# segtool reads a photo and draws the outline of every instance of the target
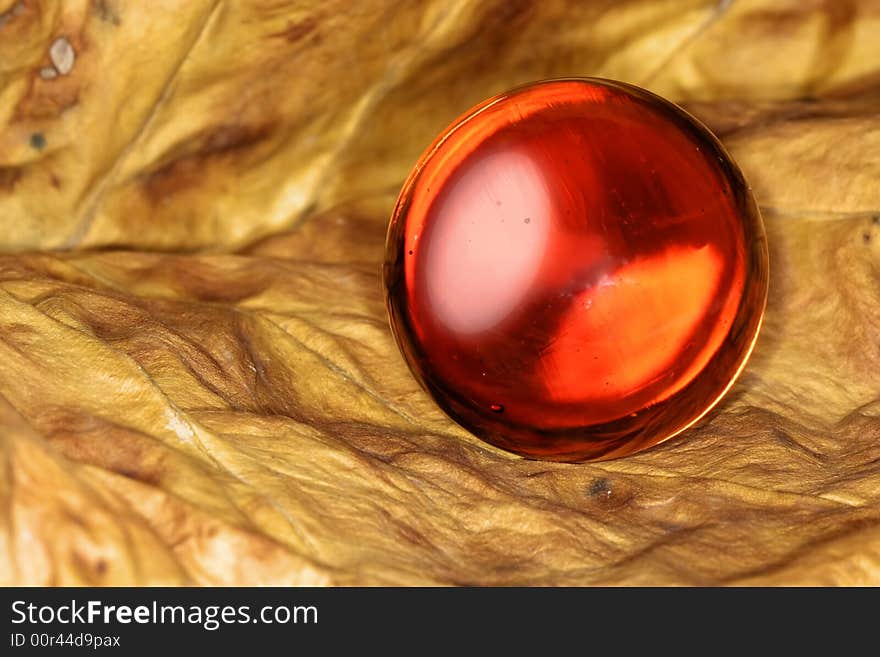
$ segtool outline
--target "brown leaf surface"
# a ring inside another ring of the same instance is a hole
[[[880,2],[873,0],[390,1],[145,0],[0,0],[0,384],[0,584],[880,584],[880,52]],[[765,329],[745,374],[722,406],[688,434],[639,456],[598,464],[569,465],[521,460],[484,445],[445,418],[410,377],[387,328],[378,276],[386,223],[400,183],[422,149],[450,120],[482,98],[531,79],[592,74],[635,82],[680,102],[715,129],[743,167],[763,208],[771,247],[772,281]],[[76,56],[69,74],[53,73],[50,46],[65,38]]]

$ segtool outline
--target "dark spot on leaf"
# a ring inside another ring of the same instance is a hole
[[[395,522],[394,526],[396,530],[396,534],[406,542],[413,545],[420,546],[424,548],[428,548],[432,547],[431,542],[420,532],[412,526],[404,523]]]
[[[607,496],[611,494],[611,484],[607,478],[598,478],[593,481],[589,489],[589,495],[593,497],[603,495]]]
[[[505,48],[512,47],[515,41],[510,36],[519,33],[527,26],[534,15],[537,3],[532,0],[506,0],[499,3],[482,3],[483,8],[479,30],[475,32],[474,38],[490,52],[501,53]]]
[[[80,86],[74,83],[60,84],[54,83],[48,87],[43,84],[32,84],[27,92],[17,103],[12,116],[12,122],[24,122],[37,120],[58,118],[62,113],[78,104],[79,98]]]
[[[871,241],[871,234],[867,232],[863,234],[863,242],[868,245]]]
[[[102,21],[109,23],[115,26],[120,25],[121,21],[116,9],[111,6],[110,0],[93,0],[93,6],[94,10]]]
[[[529,224],[531,220],[530,217],[528,217],[524,218],[524,224]]]
[[[22,169],[19,167],[0,167],[0,191],[12,191],[22,174]]]
[[[301,21],[289,23],[285,29],[276,33],[271,34],[270,36],[282,38],[291,43],[299,41],[313,32],[317,26],[317,18],[311,17]]]
[[[31,134],[30,139],[30,143],[31,147],[38,150],[42,150],[47,144],[45,136],[41,133],[36,133]]]
[[[235,155],[237,163],[246,159],[241,152],[255,146],[269,137],[273,129],[272,125],[249,126],[232,124],[215,126],[192,138],[178,148],[178,156],[152,172],[145,175],[142,184],[146,196],[155,204],[184,189],[194,187],[205,175],[207,164],[217,162],[229,156]]]
[[[796,435],[788,432],[780,428],[771,428],[771,436],[776,442],[789,449],[799,453],[819,462],[823,462],[826,458],[822,453],[806,445],[802,442],[798,440]]]
[[[23,14],[25,8],[22,0],[18,0],[9,10],[3,13],[0,13],[0,29],[7,21]]]
[[[126,478],[154,485],[160,483],[161,479],[158,473],[149,468],[140,468],[136,466],[132,467],[126,467],[122,466],[115,469],[116,473]]]

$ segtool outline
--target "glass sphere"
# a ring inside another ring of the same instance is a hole
[[[569,461],[598,460],[630,454],[666,440],[692,425],[720,400],[745,365],[761,325],[768,289],[768,253],[761,215],[739,168],[708,129],[676,105],[635,86],[607,80],[583,78],[539,82],[496,96],[476,106],[441,133],[421,157],[402,189],[388,229],[383,276],[392,331],[414,376],[450,417],[486,442],[527,457]]]

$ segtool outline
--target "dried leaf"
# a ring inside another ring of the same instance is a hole
[[[626,0],[620,2],[428,1],[301,2],[208,0],[151,2],[0,0],[0,349],[0,584],[879,584],[880,573],[880,127],[880,1]],[[742,379],[719,409],[681,438],[634,457],[597,464],[569,465],[521,460],[479,442],[442,415],[409,375],[387,328],[378,274],[386,222],[403,177],[432,136],[474,102],[533,78],[595,74],[635,82],[680,102],[715,129],[744,169],[764,211],[771,248],[771,295],[760,343]]]

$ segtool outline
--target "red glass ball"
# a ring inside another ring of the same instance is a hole
[[[745,364],[755,342],[763,316],[768,286],[768,252],[760,213],[738,167],[707,128],[674,104],[632,85],[600,79],[566,79],[535,83],[489,99],[451,124],[424,153],[404,185],[389,226],[383,275],[392,330],[413,374],[449,416],[486,442],[528,457],[570,461],[605,459],[633,453],[672,437],[693,424],[721,399]]]

